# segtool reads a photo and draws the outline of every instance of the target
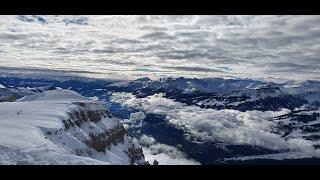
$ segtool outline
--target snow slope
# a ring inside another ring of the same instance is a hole
[[[141,148],[134,144],[130,138],[125,135],[124,129],[117,119],[112,117],[111,113],[107,110],[98,102],[93,102],[70,90],[53,90],[28,96],[15,102],[4,102],[0,103],[0,164],[134,164],[139,163],[143,164],[144,160]]]

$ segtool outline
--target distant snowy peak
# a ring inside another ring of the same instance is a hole
[[[43,93],[37,93],[27,96],[24,97],[18,100],[19,102],[32,101],[89,101],[91,100],[82,96],[78,93],[70,90],[63,89],[59,89],[57,90],[44,91]]]
[[[258,90],[264,89],[264,91],[272,90],[271,91],[286,89],[286,92],[290,93],[313,92],[320,92],[320,81],[313,81],[309,80],[301,83],[291,82],[280,84],[272,82],[267,82],[256,80],[245,78],[247,79],[234,79],[212,78],[206,78],[202,79],[194,78],[186,78],[182,77],[174,78],[170,77],[168,78],[161,78],[158,80],[152,80],[148,78],[142,78],[132,81],[127,82],[117,83],[118,86],[124,86],[131,88],[146,88],[146,87],[155,89],[156,88],[163,88],[170,89],[174,88],[180,90],[189,92],[192,91],[197,91],[211,93],[228,93],[234,91],[239,91],[251,89]]]
[[[187,88],[189,90],[191,85],[195,91],[210,92],[208,93],[217,92],[230,92],[235,90],[239,90],[249,88],[255,88],[264,85],[268,84],[263,82],[249,79],[244,79],[242,80],[238,79],[234,79],[212,78],[202,79],[192,78],[194,79],[185,78],[179,77],[181,78],[171,78],[161,79],[160,81],[170,86],[175,87],[182,90]]]
[[[320,81],[314,80],[308,80],[304,81],[288,81],[285,83],[283,83],[285,87],[320,87]]]
[[[313,81],[309,80],[301,83],[297,83],[284,86],[289,89],[294,93],[309,92],[320,92],[320,82],[318,81]]]
[[[152,80],[148,78],[141,78],[133,81],[127,82],[120,82],[112,84],[109,86],[118,87],[123,87],[131,89],[138,89],[145,88],[158,89],[162,88],[167,89],[175,89],[188,92],[196,92],[196,91],[212,93],[215,92],[230,92],[234,90],[239,90],[249,88],[256,88],[264,85],[268,85],[268,83],[249,79],[242,79],[244,80],[236,79],[210,78],[205,79],[189,78],[180,77],[178,78],[174,78],[168,77],[170,78],[161,78],[158,80]]]
[[[304,99],[308,101],[309,103],[314,104],[320,104],[320,82],[318,81],[313,81],[309,80],[299,83],[293,83],[284,85],[282,89],[285,92]]]
[[[237,79],[207,78],[202,79],[194,78],[186,78],[182,77],[176,78],[168,77],[170,78],[161,78],[158,80],[152,80],[148,78],[141,78],[136,80],[123,83],[112,84],[106,88],[111,91],[122,92],[130,92],[140,98],[150,96],[155,94],[162,93],[168,98],[190,105],[196,105],[203,108],[222,109],[236,109],[241,111],[252,110],[260,110],[264,111],[269,110],[275,110],[283,108],[293,109],[301,106],[305,104],[314,105],[320,105],[320,82],[314,81],[296,82],[278,83],[261,81],[250,79]]]
[[[43,92],[46,91],[59,89],[57,87],[53,86],[47,86],[35,87],[29,88],[31,87],[15,87],[9,86],[7,89],[16,94],[18,98],[19,98],[30,95]]]

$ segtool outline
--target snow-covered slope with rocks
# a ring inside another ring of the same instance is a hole
[[[4,86],[0,84],[0,102],[9,101],[13,101],[17,99],[18,97],[18,95],[8,89]]]
[[[68,90],[51,90],[40,93],[36,93],[25,97],[14,102],[0,102],[0,164],[145,164],[144,157],[141,147],[136,144],[126,135],[126,131],[122,125],[100,102],[91,100],[83,97],[78,93]]]
[[[80,155],[79,158],[88,158],[96,162],[80,161],[87,164],[102,163],[128,164],[127,154],[131,154],[131,162],[139,163],[142,158],[141,148],[133,143],[130,150],[122,143],[122,136],[124,132],[132,137],[134,142],[141,145],[146,160],[151,164],[155,160],[160,164],[243,164],[266,163],[277,164],[281,162],[289,164],[294,162],[301,163],[320,162],[319,110],[320,100],[320,82],[315,81],[275,83],[246,79],[233,79],[211,78],[204,79],[190,78],[166,78],[155,80],[147,78],[142,78],[132,81],[113,82],[101,81],[73,81],[59,82],[39,79],[0,78],[0,84],[4,85],[6,89],[18,95],[19,100],[12,103],[20,104],[27,103],[38,113],[35,109],[40,107],[44,114],[42,118],[41,113],[36,115],[38,119],[54,118],[53,122],[60,118],[59,128],[48,128],[49,121],[44,125],[39,125],[40,121],[30,121],[32,127],[36,126],[49,142],[74,155]],[[27,162],[23,159],[29,156],[35,159],[39,156],[34,156],[22,154],[9,146],[1,146],[1,156],[4,160],[10,157],[20,157],[22,163]],[[124,126],[125,130],[120,126],[113,125],[108,111],[103,113],[103,107],[96,101],[101,101]],[[109,126],[101,125],[97,113],[101,117],[105,116]],[[16,115],[20,113],[18,108],[11,112]],[[109,132],[104,134],[94,126]],[[70,160],[61,164],[75,163]],[[72,91],[77,92],[89,98],[85,98]],[[62,88],[74,91],[58,90]],[[111,142],[120,142],[113,146]],[[21,116],[25,115],[24,108]],[[60,110],[53,110],[62,106]],[[3,102],[3,105],[11,103]]]

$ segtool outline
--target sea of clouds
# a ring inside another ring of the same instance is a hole
[[[164,115],[167,121],[178,128],[183,130],[188,134],[197,138],[201,141],[215,141],[241,145],[252,145],[280,151],[281,152],[297,152],[301,154],[305,157],[320,157],[320,151],[314,148],[313,146],[315,142],[304,139],[298,136],[294,136],[283,138],[281,133],[276,133],[277,123],[271,118],[281,115],[286,114],[291,111],[287,109],[283,109],[280,111],[248,111],[244,112],[228,109],[219,110],[209,109],[205,109],[195,106],[188,106],[182,103],[176,102],[174,100],[165,98],[162,94],[157,94],[143,98],[138,98],[130,93],[114,93],[111,99],[112,102],[119,103],[127,107],[142,111],[146,114],[152,113],[153,114]]]
[[[200,165],[200,163],[192,159],[188,158],[187,157],[184,153],[180,151],[175,147],[164,144],[162,144],[156,141],[153,137],[145,135],[142,135],[139,139],[135,138],[134,141],[138,143],[142,146],[146,161],[147,161],[152,164],[154,160],[158,161],[160,165]]]

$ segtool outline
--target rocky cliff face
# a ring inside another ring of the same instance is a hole
[[[63,128],[53,131],[47,130],[46,134],[49,139],[55,143],[62,145],[64,148],[69,149],[70,144],[67,144],[63,139],[67,136],[75,140],[76,144],[72,149],[72,153],[82,156],[94,157],[98,154],[103,154],[105,159],[109,159],[109,153],[114,150],[111,148],[116,148],[121,151],[118,155],[121,156],[127,156],[129,164],[145,164],[143,152],[141,147],[133,142],[126,134],[126,130],[120,122],[112,116],[111,112],[103,107],[101,104],[94,102],[72,102],[76,106],[68,114],[67,118],[62,120],[63,124]]]

